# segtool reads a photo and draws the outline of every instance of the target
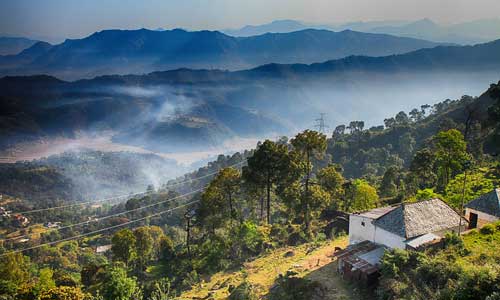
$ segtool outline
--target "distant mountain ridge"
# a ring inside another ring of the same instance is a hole
[[[500,40],[496,40],[488,43],[471,46],[441,46],[429,49],[423,49],[404,54],[381,57],[352,56],[337,60],[333,60],[322,63],[316,63],[307,65],[301,64],[270,64],[261,66],[248,71],[244,71],[256,76],[270,75],[274,77],[281,76],[290,76],[293,74],[323,73],[327,72],[331,73],[361,71],[366,72],[391,72],[414,71],[436,71],[457,70],[461,71],[474,70],[500,70]]]
[[[472,44],[488,42],[500,38],[500,18],[492,19],[483,19],[449,25],[444,25],[438,24],[427,18],[414,21],[378,21],[350,22],[342,24],[310,24],[293,20],[280,20],[265,24],[245,26],[239,29],[223,30],[224,33],[235,36],[247,36],[264,34],[270,32],[277,32],[284,33],[312,28],[313,29],[323,29],[335,31],[351,30],[363,32],[388,34],[427,40],[435,42],[462,44]]]
[[[424,39],[434,41],[455,43],[462,44],[471,44],[482,43],[498,39],[500,38],[500,18],[495,19],[490,19],[480,20],[443,26],[436,23],[429,19],[424,19],[399,26],[386,26],[374,27],[366,31],[374,33],[382,33],[415,38]]]
[[[225,34],[237,37],[247,37],[261,35],[268,33],[286,33],[308,29],[329,29],[329,26],[315,26],[307,25],[301,22],[294,20],[277,20],[270,23],[259,25],[247,25],[241,28],[237,29],[230,29],[220,30]]]
[[[38,42],[38,41],[22,37],[0,37],[0,55],[13,55],[17,54],[26,49],[32,46],[36,43]]]
[[[66,41],[61,44],[52,46],[36,44],[34,49],[27,49],[29,56],[24,53],[14,56],[0,56],[0,74],[9,75],[49,74],[68,79],[86,78],[106,74],[148,73],[159,70],[182,68],[228,69],[233,70],[249,68],[268,63],[313,63],[355,55],[381,56],[404,53],[423,48],[435,47],[441,44],[415,39],[403,38],[382,34],[374,34],[349,31],[335,32],[324,30],[309,29],[287,33],[272,33],[256,36],[241,38],[232,37],[217,31],[197,31],[191,32],[179,29],[160,31],[142,30],[108,30],[97,32],[86,38]]]

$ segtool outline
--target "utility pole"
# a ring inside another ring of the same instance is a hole
[[[460,216],[458,232],[458,236],[460,237],[461,233],[462,219],[462,215],[464,212],[465,192],[466,188],[467,172],[471,165],[471,161],[466,161],[464,164],[464,178],[463,183],[462,196]]]
[[[195,215],[193,210],[188,209],[185,213],[184,216],[184,217],[186,221],[186,230],[187,234],[186,239],[186,245],[190,262],[192,265],[192,258],[190,244],[191,237],[192,219],[194,218],[194,214]]]
[[[315,126],[318,130],[318,132],[323,133],[325,133],[326,129],[330,128],[329,127],[329,126],[325,124],[325,118],[324,120],[325,113],[320,113],[320,118],[316,119],[315,121],[317,122]]]

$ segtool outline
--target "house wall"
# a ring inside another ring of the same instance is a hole
[[[500,220],[500,218],[487,214],[483,212],[478,211],[470,208],[466,208],[466,212],[465,215],[467,220],[470,220],[470,213],[474,213],[478,215],[478,216],[477,228],[480,228],[489,223],[495,222],[499,220]]]
[[[380,244],[384,245],[390,248],[393,248],[406,249],[406,247],[405,238],[385,230],[379,227],[375,227],[375,235],[374,242]]]
[[[454,233],[458,234],[459,232],[463,232],[467,230],[468,226],[468,222],[464,221],[463,221],[461,227],[457,226],[445,229],[440,231],[432,232],[434,234],[441,237],[445,237],[447,233],[453,232]]]
[[[354,244],[366,240],[374,242],[375,236],[375,227],[373,224],[373,219],[365,217],[358,215],[349,215],[349,243]]]
[[[373,224],[374,220],[370,218],[365,217],[358,215],[350,215],[349,222],[349,243],[354,244],[366,240],[392,248],[406,249],[405,238],[399,236],[383,229],[377,227]]]

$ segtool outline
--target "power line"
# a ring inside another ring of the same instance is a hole
[[[329,128],[329,126],[325,124],[325,118],[324,120],[325,113],[320,113],[320,118],[316,119],[315,121],[317,122],[315,126],[315,128],[317,128],[319,133],[325,133],[325,130]]]
[[[8,252],[0,255],[2,257],[11,254],[23,252],[30,250],[36,249],[44,246],[57,244],[63,242],[81,238],[87,236],[102,232],[121,227],[137,222],[150,218],[158,216],[168,212],[170,212],[180,208],[188,206],[195,203],[199,202],[199,199],[176,207],[144,217],[134,220],[129,221],[124,223],[112,226],[97,230],[67,238],[51,242],[43,243],[39,245],[35,246]]]
[[[102,217],[96,220],[92,221],[88,221],[72,224],[65,226],[57,228],[50,229],[44,232],[45,233],[53,232],[74,227],[88,224],[101,221],[107,219],[118,216],[152,207],[158,205],[170,202],[198,192],[200,192],[206,188],[206,185],[205,187],[198,189],[182,195],[177,196],[173,198],[158,202],[144,206],[114,214]],[[30,237],[36,233],[32,233],[24,235],[1,240],[0,241],[7,241],[14,240],[26,237]]]
[[[208,186],[205,186],[201,188],[176,197],[155,203],[118,213],[102,217],[92,221],[86,221],[78,223],[72,224],[57,228],[50,229],[44,232],[45,233],[53,232],[74,227],[88,224],[97,222],[114,217],[141,210],[155,206],[173,201],[195,193],[200,192]],[[30,233],[32,234],[27,234],[6,239],[0,240],[5,242],[6,241],[15,240],[27,237],[34,235],[34,233]],[[218,173],[219,172],[215,173],[209,174],[199,177],[193,180],[196,180],[210,176]],[[235,164],[231,166],[235,166],[244,163],[242,162]],[[163,192],[158,194],[162,195],[167,193]],[[175,186],[173,184],[168,186]]]
[[[108,201],[120,199],[120,198],[131,197],[145,194],[148,192],[139,192],[141,193],[130,194],[111,197],[98,200],[83,202],[52,207],[39,209],[18,212],[14,212],[11,214],[25,214],[23,215],[29,214],[46,211],[61,209],[79,206],[83,206],[89,204],[95,204]]]
[[[58,206],[31,210],[11,213],[12,214],[19,214],[24,215],[29,214],[46,211],[61,209],[73,207],[82,206],[90,204],[96,204],[113,200],[116,200],[121,198],[130,197],[147,194],[147,190],[146,192],[142,192],[133,194],[127,194],[106,198],[103,199],[77,203]],[[203,176],[192,179],[192,178],[180,182],[167,185],[167,188],[184,184],[193,181],[199,180],[217,174],[220,170]],[[240,162],[226,167],[232,167],[243,164],[246,161],[242,161]]]

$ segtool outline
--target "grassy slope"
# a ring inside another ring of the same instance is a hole
[[[500,268],[500,222],[493,223],[497,228],[493,234],[480,234],[477,230],[473,230],[469,233],[463,236],[465,247],[470,251],[470,255],[459,258],[459,262],[463,265],[492,265]]]
[[[325,287],[327,291],[327,299],[363,299],[358,292],[340,279],[335,271],[335,267],[332,257],[335,247],[340,247],[344,248],[348,243],[347,237],[342,237],[335,240],[322,243],[318,248],[311,244],[305,244],[300,246],[281,248],[265,254],[246,264],[239,270],[228,272],[220,272],[207,279],[201,284],[182,294],[178,299],[225,299],[229,296],[228,286],[238,286],[245,278],[253,286],[259,298],[264,298],[274,283],[279,274],[284,274],[288,270],[292,270],[298,273],[300,277],[305,277],[322,283]],[[286,255],[289,251],[293,251],[294,255],[290,256]]]

